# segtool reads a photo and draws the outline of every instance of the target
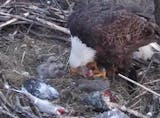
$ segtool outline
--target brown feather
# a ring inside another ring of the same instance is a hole
[[[96,58],[98,63],[104,66],[105,67],[110,67],[115,66],[119,68],[125,68],[129,67],[131,61],[131,57],[132,53],[138,49],[138,48],[154,41],[156,36],[157,32],[153,26],[153,24],[156,26],[156,25],[141,15],[138,15],[136,11],[131,7],[126,7],[118,5],[116,5],[108,4],[102,0],[98,2],[93,2],[83,5],[82,5],[77,9],[74,12],[70,17],[69,20],[69,27],[73,36],[78,36],[82,41],[84,43],[88,46],[93,48],[97,50]]]

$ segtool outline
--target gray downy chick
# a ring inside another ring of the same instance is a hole
[[[49,78],[47,77],[51,78],[49,77],[54,78],[58,76],[62,76],[60,75],[64,74],[63,67],[64,69],[64,65],[62,63],[58,62],[56,58],[53,56],[52,56],[48,58],[47,62],[42,64],[37,67],[37,72],[42,79],[45,78]]]
[[[48,58],[47,63],[49,65],[48,68],[48,73],[50,77],[57,77],[58,75],[58,77],[64,74],[64,69],[63,71],[64,67],[64,66],[61,62],[57,61],[57,58],[56,58],[52,56]]]
[[[49,65],[46,63],[42,63],[44,64],[40,64],[37,68],[38,69],[36,69],[38,74],[41,79],[46,78],[50,77],[49,76],[48,71]]]

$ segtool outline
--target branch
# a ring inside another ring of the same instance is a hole
[[[59,26],[54,23],[47,21],[44,19],[38,18],[37,16],[36,20],[45,25],[47,25],[56,30],[58,30],[66,34],[70,34],[70,31],[66,28]]]
[[[0,24],[0,28],[1,28],[8,25],[13,23],[17,21],[19,19],[17,18],[12,18],[12,19],[7,21],[4,23]],[[30,14],[27,12],[27,13],[22,14],[26,17]],[[3,13],[3,15],[4,15],[4,14]]]
[[[11,17],[15,17],[13,18],[14,20],[13,21],[9,21],[9,23],[2,24],[3,27],[18,20],[19,19],[26,21],[30,23],[33,23],[38,25],[45,26],[46,28],[46,25],[48,29],[49,28],[60,31],[66,34],[70,35],[70,33],[69,29],[61,26],[59,26],[56,24],[52,22],[47,21],[47,20],[36,17],[37,18],[33,17],[35,18],[32,17],[32,18],[29,17],[29,13],[28,12],[24,14],[24,17],[22,16],[10,14],[8,13],[0,12],[1,15],[10,16]],[[31,19],[26,18],[27,16]]]
[[[52,35],[39,33],[32,30],[28,31],[32,34],[36,35],[36,36],[49,38],[56,39],[58,39],[65,42],[70,42],[69,38],[62,37],[57,35]]]
[[[153,94],[159,97],[160,97],[160,94],[148,88],[143,85],[142,85],[135,81],[119,73],[118,76],[119,76],[124,79],[140,87]]]
[[[3,7],[10,3],[12,0],[8,0],[0,6],[1,7]]]

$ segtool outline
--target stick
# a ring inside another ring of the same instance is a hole
[[[119,73],[118,76],[119,76],[124,79],[140,87],[153,94],[159,97],[160,97],[160,94],[148,88],[143,85],[139,84],[138,82],[134,81],[127,77]]]
[[[12,0],[8,0],[3,4],[2,4],[1,8],[3,5],[3,7],[10,3]]]
[[[4,110],[0,107],[0,113],[6,114],[7,115],[12,118],[18,118],[20,117],[16,116],[9,112]]]
[[[64,33],[69,34],[70,34],[70,31],[66,28],[56,25],[56,24],[45,20],[37,17],[36,20],[40,22],[41,23],[45,24],[56,30],[58,30]]]
[[[22,66],[26,53],[26,51],[24,51],[21,59],[21,64]]]
[[[112,107],[117,108],[125,112],[127,112],[136,116],[136,117],[145,118],[149,118],[149,116],[145,115],[144,115],[141,113],[137,111],[133,110],[129,108],[127,108],[124,106],[122,106],[118,104],[111,102],[110,102],[105,99],[104,98],[105,103],[109,106]]]
[[[0,27],[1,28],[10,24],[18,20],[16,19],[18,18],[14,18],[10,20],[9,20],[4,23],[1,24]]]
[[[12,18],[12,19],[7,21],[4,23],[0,24],[0,28],[1,28],[15,22],[19,19],[17,18]],[[28,12],[23,14],[24,16],[28,16],[30,14]]]
[[[23,20],[29,22],[33,22],[33,20],[30,20],[25,17],[29,16],[29,12],[27,12],[23,14],[24,16],[17,15],[6,13],[0,11],[0,14],[5,16],[12,17]]]
[[[70,35],[70,33],[69,29],[66,28],[58,25],[52,22],[46,21],[45,19],[39,18],[37,17],[31,20],[32,19],[25,18],[30,15],[28,14],[30,13],[27,14],[26,12],[26,16],[24,13],[24,17],[22,16],[10,14],[6,13],[0,12],[1,15],[10,16],[11,17],[15,17],[16,20],[14,22],[18,20],[19,19],[32,23],[34,23],[38,25],[45,26],[46,27],[47,26],[52,29],[60,31],[66,34]],[[7,25],[8,25],[8,23],[3,26],[3,27]],[[10,22],[13,23],[13,22],[14,21]],[[37,20],[39,22],[36,22]],[[35,19],[36,21],[34,21]]]
[[[58,39],[65,42],[70,42],[69,38],[65,38],[54,34],[55,35],[51,35],[43,34],[39,33],[32,30],[28,31],[32,34],[36,35],[36,36],[49,38],[56,39]]]
[[[156,79],[158,80],[154,80],[144,83],[144,85],[151,84],[158,82],[160,82],[160,79]]]

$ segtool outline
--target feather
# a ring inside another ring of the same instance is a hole
[[[134,52],[133,54],[133,58],[136,59],[141,59],[145,61],[150,60],[155,52],[160,52],[160,44],[159,46],[156,42],[152,42],[154,43],[151,43],[142,47],[139,48],[138,51]]]
[[[95,53],[90,53],[91,51],[84,53],[84,47],[89,47],[96,50],[95,61],[97,62],[98,66],[102,66],[106,68],[106,70],[112,68],[112,67],[116,68],[118,72],[127,72],[131,65],[132,61],[132,57],[133,53],[137,56],[143,56],[145,60],[151,57],[150,55],[153,55],[152,46],[141,48],[140,47],[147,45],[155,41],[159,42],[159,38],[160,34],[159,34],[157,26],[154,22],[149,20],[149,19],[143,11],[144,10],[138,10],[139,7],[134,5],[127,5],[109,4],[103,0],[96,0],[88,3],[84,5],[80,5],[69,17],[68,26],[70,30],[72,36],[72,46],[70,60],[70,65],[76,67],[85,65],[89,60],[91,61],[95,58],[90,58]],[[139,52],[134,53],[138,49],[143,53],[137,53]],[[154,49],[155,48],[159,47],[154,45]],[[82,47],[79,49],[80,46]]]
[[[96,52],[95,50],[91,48],[86,46],[86,44],[82,43],[81,40],[77,37],[71,37],[71,53],[69,58],[69,62],[71,67],[77,67],[85,65],[89,62],[93,61],[95,57]]]

